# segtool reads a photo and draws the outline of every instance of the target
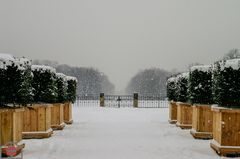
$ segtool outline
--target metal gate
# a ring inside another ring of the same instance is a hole
[[[160,95],[162,94],[158,95],[138,95],[137,104],[137,108],[167,108],[168,106],[168,102],[165,95]],[[103,98],[103,106],[106,107],[113,107],[117,108],[124,107],[134,107],[134,95],[104,95]],[[101,105],[100,102],[100,95],[87,94],[85,95],[78,95],[75,103],[74,106],[87,107],[98,107]]]

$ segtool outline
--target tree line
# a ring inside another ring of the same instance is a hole
[[[77,78],[78,82],[77,93],[79,95],[96,94],[100,94],[102,92],[104,92],[108,94],[113,94],[115,90],[115,87],[110,81],[106,75],[98,70],[93,68],[81,67],[74,67],[64,64],[57,64],[59,63],[55,61],[45,60],[34,60],[33,63],[39,65],[47,65],[56,68],[57,72],[60,72],[65,74],[69,76],[73,76]]]

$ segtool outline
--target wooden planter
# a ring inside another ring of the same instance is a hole
[[[50,137],[52,135],[53,131],[51,127],[51,109],[52,105],[50,104],[35,104],[30,107],[25,108],[25,110],[23,118],[23,130],[22,134],[24,139],[29,139],[38,138],[36,139],[46,138]]]
[[[72,124],[73,123],[72,114],[72,103],[70,102],[66,102],[64,105],[64,122],[67,124]]]
[[[192,106],[190,104],[179,102],[177,102],[177,121],[176,126],[177,126],[183,129],[191,129],[192,127]]]
[[[24,108],[18,108],[12,109],[0,108],[0,136],[1,134],[0,142],[2,147],[2,151],[3,153],[6,148],[4,145],[11,143],[9,144],[15,144],[15,145],[17,148],[17,153],[18,155],[25,146],[25,144],[21,143],[22,139],[22,132],[23,126],[22,128],[23,123],[22,119],[24,110]]]
[[[64,104],[60,103],[56,103],[55,105],[54,103],[52,108],[51,106],[51,126],[53,130],[61,130],[65,127],[64,118]]]
[[[177,122],[177,106],[176,102],[170,101],[169,104],[169,123],[172,124],[176,124]]]
[[[240,109],[234,109],[218,107],[214,107],[212,108],[213,114],[213,140],[210,145],[219,155],[226,156],[231,156],[238,155],[239,157],[240,151]]]
[[[192,110],[193,108],[192,121],[192,129],[190,132],[194,138],[199,139],[212,139],[212,133],[213,123],[212,125],[213,118],[213,114],[211,110],[211,106],[209,105],[193,105]]]

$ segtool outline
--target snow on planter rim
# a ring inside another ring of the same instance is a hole
[[[67,80],[68,81],[72,80],[77,82],[77,78],[72,76],[66,76]]]
[[[197,65],[199,66],[194,66],[190,68],[191,73],[192,72],[196,70],[198,71],[207,72],[211,71],[212,67],[211,65]]]
[[[43,65],[32,65],[31,68],[33,71],[37,71],[44,72],[49,71],[53,73],[56,73],[56,69],[52,67]]]
[[[232,59],[230,60],[222,61],[220,62],[220,66],[221,70],[224,70],[226,68],[230,68],[230,67],[235,70],[238,70],[240,67],[240,59]]]

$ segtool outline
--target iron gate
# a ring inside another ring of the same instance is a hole
[[[137,99],[138,104],[137,108],[167,108],[168,106],[168,102],[165,95],[138,95],[138,101]],[[133,95],[104,95],[104,107],[117,107],[115,108],[122,107],[133,107],[134,97]],[[92,95],[87,94],[85,95],[78,95],[75,103],[74,106],[89,107],[99,107],[100,105],[100,95],[98,94]]]

